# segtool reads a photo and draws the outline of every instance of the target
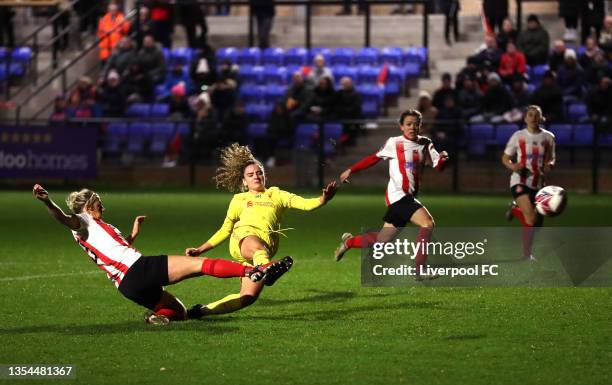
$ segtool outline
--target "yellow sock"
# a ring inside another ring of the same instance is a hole
[[[240,294],[231,294],[217,301],[208,304],[204,310],[204,314],[221,314],[230,313],[239,310],[244,307],[242,303]]]
[[[270,259],[268,255],[268,252],[264,250],[258,250],[254,253],[253,258],[253,265],[256,266],[269,263]]]

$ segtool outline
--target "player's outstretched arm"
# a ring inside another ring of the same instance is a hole
[[[137,216],[134,221],[134,222],[131,234],[127,237],[126,236],[127,243],[132,244],[135,240],[139,233],[140,232],[141,224],[146,218],[146,216]]]
[[[61,210],[52,200],[49,196],[48,192],[39,184],[35,184],[33,187],[33,194],[35,198],[43,202],[47,208],[49,214],[59,222],[72,230],[76,230],[80,227],[80,223],[78,218],[73,214],[68,215]]]
[[[337,191],[337,185],[336,181],[333,181],[329,183],[322,189],[322,194],[320,198],[320,200],[321,204],[325,204],[331,200],[335,195]]]
[[[195,248],[187,248],[185,251],[185,255],[195,257],[200,255],[205,252],[214,248],[214,247],[211,243],[207,242],[206,242],[199,247]]]
[[[376,153],[370,155],[365,157],[353,165],[342,173],[339,178],[341,183],[349,183],[348,177],[354,172],[358,172],[358,171],[366,169],[378,163],[382,158],[378,157]]]

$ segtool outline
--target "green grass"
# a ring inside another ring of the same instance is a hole
[[[608,288],[361,288],[358,252],[352,250],[341,263],[332,262],[331,255],[341,233],[380,225],[385,208],[381,195],[340,194],[332,204],[314,213],[288,212],[282,227],[295,227],[281,243],[279,255],[295,255],[295,269],[266,291],[254,306],[234,314],[154,328],[141,322],[142,309],[123,298],[101,272],[97,270],[72,239],[27,192],[0,192],[0,280],[3,290],[3,309],[0,325],[0,364],[77,364],[77,380],[45,380],[38,383],[99,384],[242,384],[463,384],[609,384],[612,373],[612,290]],[[127,232],[135,215],[148,215],[136,245],[144,254],[181,254],[186,247],[199,245],[220,225],[231,195],[214,193],[114,193],[102,195],[107,211],[104,219]],[[426,196],[422,199],[434,216],[438,226],[481,226],[504,225],[503,214],[509,198],[498,196]],[[610,226],[612,215],[611,196],[571,196],[567,212],[547,224],[565,226]],[[239,289],[238,281],[205,277],[186,281],[168,289],[188,304],[209,302]],[[5,278],[75,272],[72,276],[9,280]],[[215,257],[227,257],[227,243],[210,253]],[[59,204],[66,194],[52,191],[52,195]]]

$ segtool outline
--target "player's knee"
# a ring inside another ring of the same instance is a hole
[[[433,229],[435,226],[435,221],[432,219],[434,218],[429,218],[423,222],[420,227],[423,228],[429,229]]]
[[[245,307],[249,306],[256,302],[257,298],[257,296],[249,295],[243,295],[240,298],[241,304],[244,308]]]

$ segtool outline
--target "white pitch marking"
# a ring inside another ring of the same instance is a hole
[[[81,275],[94,274],[100,273],[96,271],[88,271],[86,272],[76,272],[68,273],[46,274],[34,275],[24,276],[8,277],[0,278],[0,282],[26,280],[44,278],[51,278],[67,276]]]

